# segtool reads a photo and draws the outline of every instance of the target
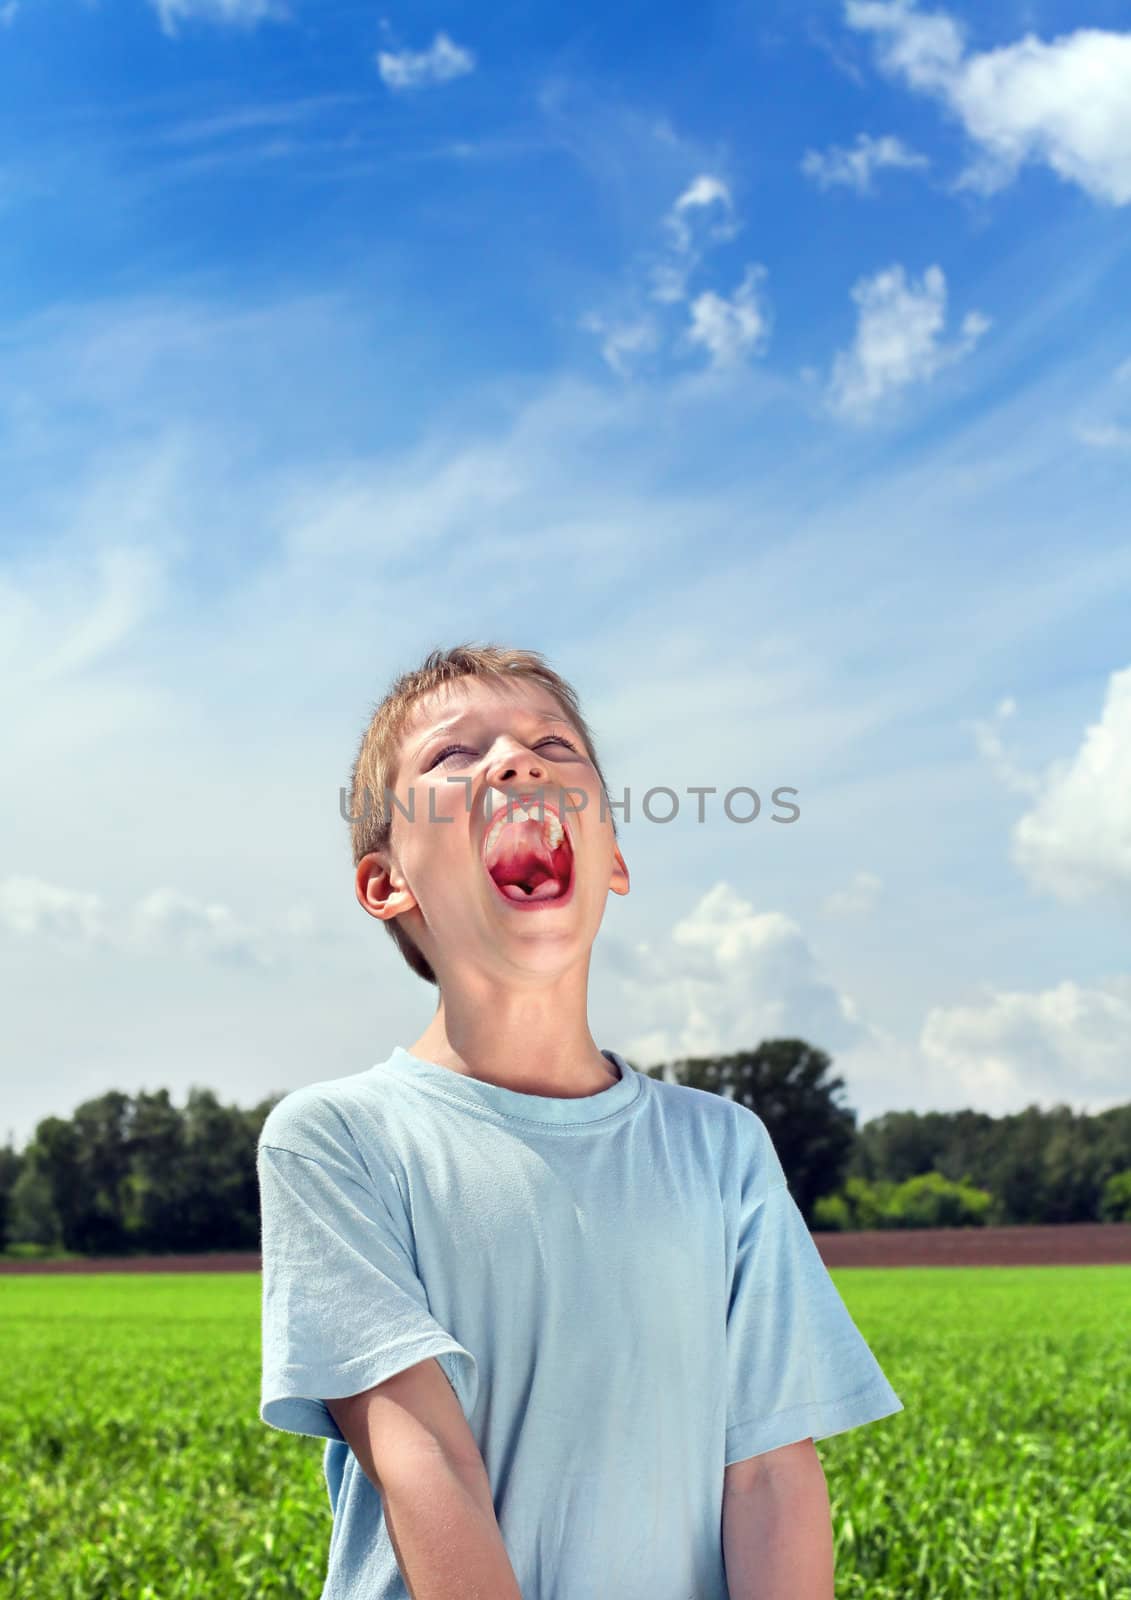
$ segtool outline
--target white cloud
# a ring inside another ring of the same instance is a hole
[[[628,1044],[624,1052],[645,1067],[684,1055],[720,1053],[755,1044],[765,1037],[792,1035],[814,1038],[830,1050],[858,1043],[867,1035],[850,997],[840,993],[821,973],[799,926],[776,911],[759,913],[726,882],[718,882],[658,943],[640,942],[631,953],[619,951],[619,979],[636,1014],[648,1024]]]
[[[860,278],[850,291],[859,308],[857,331],[852,349],[837,354],[826,396],[831,409],[846,419],[865,422],[889,394],[931,379],[937,372],[967,356],[991,324],[980,312],[969,312],[962,321],[960,339],[949,345],[939,342],[946,315],[946,281],[940,266],[928,266],[920,288],[907,281],[903,266],[895,264],[869,278]]]
[[[1065,1086],[1093,1113],[1125,1102],[1131,1053],[1131,977],[1115,977],[1089,987],[1067,980],[1040,992],[988,992],[981,1004],[931,1008],[923,1025],[920,1046],[930,1066],[947,1081],[955,1103],[972,1105],[999,1116],[1034,1102],[1048,1108],[1070,1098]]]
[[[1016,713],[1016,702],[1008,697],[1001,701],[992,719],[988,720],[975,719],[968,724],[980,752],[997,779],[1005,787],[1015,792],[1031,796],[1040,793],[1042,783],[1039,777],[1018,767],[1006,750],[1000,732],[1000,725]]]
[[[1131,449],[1131,426],[1118,420],[1119,414],[1125,412],[1128,398],[1127,391],[1131,384],[1131,357],[1119,363],[1112,372],[1107,386],[1110,398],[1104,408],[1108,414],[1098,421],[1079,421],[1072,424],[1072,432],[1078,441],[1091,448],[1108,451],[1121,452]]]
[[[45,936],[57,942],[91,944],[106,938],[101,899],[97,894],[51,884],[33,876],[19,875],[0,881],[0,923],[11,932],[22,937]]]
[[[729,300],[709,290],[701,294],[690,305],[690,324],[686,336],[689,342],[700,345],[709,352],[713,367],[732,366],[748,354],[758,354],[764,350],[769,337],[770,326],[768,314],[759,301],[758,285],[766,277],[766,267],[755,264],[747,267],[741,284]]]
[[[404,50],[398,52],[380,51],[377,56],[379,75],[389,88],[398,91],[451,81],[474,71],[477,60],[471,51],[454,43],[445,32],[439,31],[427,50],[416,52]]]
[[[653,266],[650,273],[652,285],[649,298],[662,304],[678,304],[686,299],[689,279],[695,263],[688,256],[679,259],[659,261]]]
[[[823,52],[836,68],[862,89],[867,87],[867,79],[855,62],[849,60],[838,47],[824,33],[811,17],[806,17],[805,22],[806,33],[811,43]]]
[[[625,379],[632,374],[632,358],[655,351],[660,344],[660,332],[655,320],[645,315],[633,321],[620,323],[610,322],[595,313],[588,313],[580,319],[580,326],[601,336],[601,354],[612,370]]]
[[[860,916],[868,914],[875,908],[882,886],[882,880],[875,874],[865,871],[859,871],[854,876],[851,883],[846,889],[835,891],[826,898],[821,907],[823,914],[838,917]]]
[[[284,914],[281,925],[287,934],[296,938],[307,938],[318,935],[317,919],[313,909],[309,904],[302,903],[289,906]]]
[[[45,938],[58,945],[110,947],[120,955],[145,956],[161,952],[182,954],[230,965],[273,967],[277,962],[262,935],[240,922],[228,907],[218,902],[205,903],[167,887],[142,896],[124,918],[107,918],[102,896],[26,875],[16,875],[0,881],[0,927],[23,940]],[[288,906],[279,923],[284,940],[324,941],[309,904]]]
[[[854,188],[861,193],[871,192],[873,173],[882,168],[922,169],[929,165],[928,158],[909,149],[898,137],[887,135],[877,139],[861,132],[853,149],[833,145],[824,152],[808,150],[800,164],[803,174],[814,179],[823,190],[838,184]]]
[[[706,174],[701,174],[695,178],[677,198],[664,220],[664,224],[672,233],[676,249],[687,252],[692,245],[692,233],[688,218],[692,212],[721,206],[729,219],[733,214],[733,203],[728,186],[719,178]],[[730,237],[733,230],[733,224],[729,221],[715,225],[713,232],[715,237],[723,238]]]
[[[279,0],[149,0],[160,17],[163,30],[170,36],[175,35],[178,23],[196,21],[234,27],[253,28],[263,21],[287,19],[289,13]]]
[[[766,906],[819,897],[864,860],[883,876],[890,909],[865,939],[822,920],[813,1006],[718,976],[688,992],[709,1024],[720,994],[736,1019],[727,1046],[784,1023],[824,1048],[822,1003],[843,1028],[850,993],[900,1037],[836,1054],[861,1111],[947,1103],[946,1074],[920,1075],[913,1045],[927,1007],[982,978],[1033,910],[1021,879],[986,898],[1002,836],[962,818],[977,793],[949,735],[993,662],[1035,707],[1059,667],[1048,651],[1096,643],[1127,576],[1125,499],[1113,474],[1097,474],[1070,557],[1054,537],[1075,478],[1060,475],[1063,419],[1082,397],[1057,368],[903,461],[865,459],[846,481],[799,418],[788,386],[756,368],[741,404],[694,374],[661,390],[571,379],[492,390],[490,407],[408,407],[391,442],[356,420],[390,416],[385,382],[354,359],[385,324],[368,300],[310,297],[248,309],[168,302],[156,317],[102,301],[15,330],[0,371],[3,525],[8,534],[0,641],[21,617],[17,663],[47,662],[93,611],[110,610],[111,572],[93,553],[145,540],[166,571],[167,603],[73,671],[23,690],[0,671],[7,742],[0,812],[11,865],[129,907],[167,883],[255,925],[284,977],[265,1006],[258,968],[243,985],[216,959],[190,963],[177,943],[125,959],[99,945],[68,965],[68,1007],[57,1006],[59,960],[48,939],[5,937],[5,1058],[41,1060],[43,1073],[7,1075],[8,1118],[25,1138],[35,1117],[153,1074],[180,1094],[206,1062],[240,1100],[363,1065],[419,1030],[420,987],[355,900],[336,798],[367,706],[390,675],[419,658],[421,617],[440,643],[546,615],[546,580],[528,560],[532,539],[550,551],[565,623],[555,664],[577,683],[614,783],[796,782],[827,790],[820,834],[786,860],[784,845],[734,854],[740,829],[689,829],[686,855],[664,828],[636,828],[630,840],[633,895],[609,900],[609,931],[663,946],[673,887],[724,882]],[[680,1044],[686,1024],[656,1003],[668,971],[639,966],[632,1014],[603,966],[603,929],[594,962],[601,1043],[663,1031],[658,1057]],[[1102,924],[1051,915],[1042,920],[1043,952],[1089,987],[1110,964]],[[339,941],[324,962],[288,926],[291,904],[308,902]],[[908,509],[939,559],[906,565]],[[82,858],[58,853],[75,828],[74,794],[82,794]],[[358,1000],[377,984],[383,998],[377,1034]],[[842,556],[850,548],[857,581],[846,606]],[[602,596],[633,594],[611,626]],[[720,674],[720,640],[740,640]],[[914,934],[925,905],[935,933]],[[1048,564],[1017,558],[1039,545]],[[796,848],[805,829],[778,829]]]
[[[1072,759],[1053,763],[1040,788],[1036,804],[1016,823],[1012,840],[1011,858],[1033,885],[1071,904],[1099,895],[1116,895],[1131,908],[1131,670],[1130,666],[1111,675],[1100,721],[1088,727]]]
[[[350,93],[329,93],[269,102],[235,105],[208,115],[190,118],[160,129],[156,135],[162,142],[177,145],[191,145],[224,139],[230,135],[293,127],[315,117],[320,113],[358,104],[367,96]]]
[[[671,315],[648,310],[646,302],[670,308],[681,307],[689,300],[689,282],[711,250],[736,236],[742,227],[736,218],[730,188],[722,178],[702,171],[683,188],[660,221],[668,242],[647,264],[647,290],[637,282],[624,297],[624,308],[617,317],[589,311],[578,321],[580,326],[601,336],[601,355],[618,376],[630,377],[636,357],[660,351],[668,341],[685,352],[699,346],[709,351],[714,366],[730,365],[763,346],[768,332],[768,317],[758,302],[756,286],[767,270],[759,264],[748,266],[743,281],[730,300],[711,289],[702,291],[689,306],[690,321],[680,332]]]
[[[134,907],[128,940],[138,950],[176,950],[192,956],[238,966],[270,967],[275,963],[257,934],[239,921],[228,907],[218,902],[204,903],[170,888],[161,888],[147,895]]]
[[[1104,450],[1124,451],[1131,450],[1131,428],[1109,423],[1096,425],[1080,425],[1075,428],[1076,437],[1083,443],[1091,447]]]
[[[956,186],[990,194],[1011,182],[1025,163],[1044,163],[1066,181],[1077,183],[1095,199],[1119,206],[1131,202],[1131,34],[1084,27],[1045,43],[1029,32],[1018,43],[982,52],[967,52],[962,26],[944,12],[921,13],[910,0],[846,0],[847,26],[876,36],[880,68],[916,89],[941,99],[979,148],[977,157],[958,179]]]
[[[141,624],[158,608],[166,592],[164,564],[156,553],[143,547],[107,546],[93,553],[94,570],[76,574],[73,565],[39,558],[27,565],[36,571],[36,585],[45,589],[44,609],[37,617],[31,589],[0,574],[0,616],[5,622],[0,657],[11,690],[15,679],[45,685],[89,668],[111,655],[117,646],[134,636]],[[33,638],[45,645],[38,657],[31,648]]]
[[[740,231],[729,187],[720,177],[704,173],[694,178],[680,194],[663,218],[663,225],[671,240],[669,253],[652,265],[650,298],[663,304],[675,304],[687,298],[687,283],[711,248],[732,238]]]

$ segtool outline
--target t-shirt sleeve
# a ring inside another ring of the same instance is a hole
[[[436,1357],[468,1414],[478,1388],[476,1360],[433,1316],[415,1266],[410,1224],[394,1177],[372,1158],[364,1161],[342,1117],[298,1090],[273,1109],[263,1127],[257,1151],[262,1251],[262,1356],[260,1420],[278,1430],[338,1440],[343,1438],[324,1401],[358,1393],[427,1358]]]
[[[794,1199],[765,1125],[749,1108],[738,1106],[743,1158],[736,1259],[727,1316],[728,1395],[727,1400],[726,1466],[807,1438],[820,1439],[899,1412],[904,1408],[850,1315],[823,1262]]]

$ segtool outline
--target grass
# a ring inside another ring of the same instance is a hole
[[[257,1274],[0,1275],[0,1595],[11,1600],[228,1600],[262,1596],[317,1600],[322,1588],[331,1525],[318,1441],[278,1433],[258,1421],[260,1279]],[[832,1279],[906,1407],[900,1415],[818,1442],[829,1487],[836,1547],[837,1600],[907,1600],[961,1596],[979,1600],[1131,1600],[1131,1498],[1127,1491],[1126,1442],[1131,1432],[1131,1267],[836,1269]]]

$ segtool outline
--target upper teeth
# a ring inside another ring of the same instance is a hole
[[[485,852],[490,852],[497,843],[503,828],[509,823],[540,822],[542,829],[543,837],[553,851],[559,846],[564,836],[564,828],[557,814],[547,807],[543,818],[536,807],[528,809],[516,804],[508,812],[505,807],[490,827],[485,843]]]

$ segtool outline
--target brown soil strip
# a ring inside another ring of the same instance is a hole
[[[878,1230],[853,1233],[816,1232],[812,1235],[826,1267],[983,1266],[1131,1264],[1131,1222],[914,1230]],[[181,1272],[260,1272],[261,1256],[254,1252],[47,1261],[0,1260],[0,1273]]]

